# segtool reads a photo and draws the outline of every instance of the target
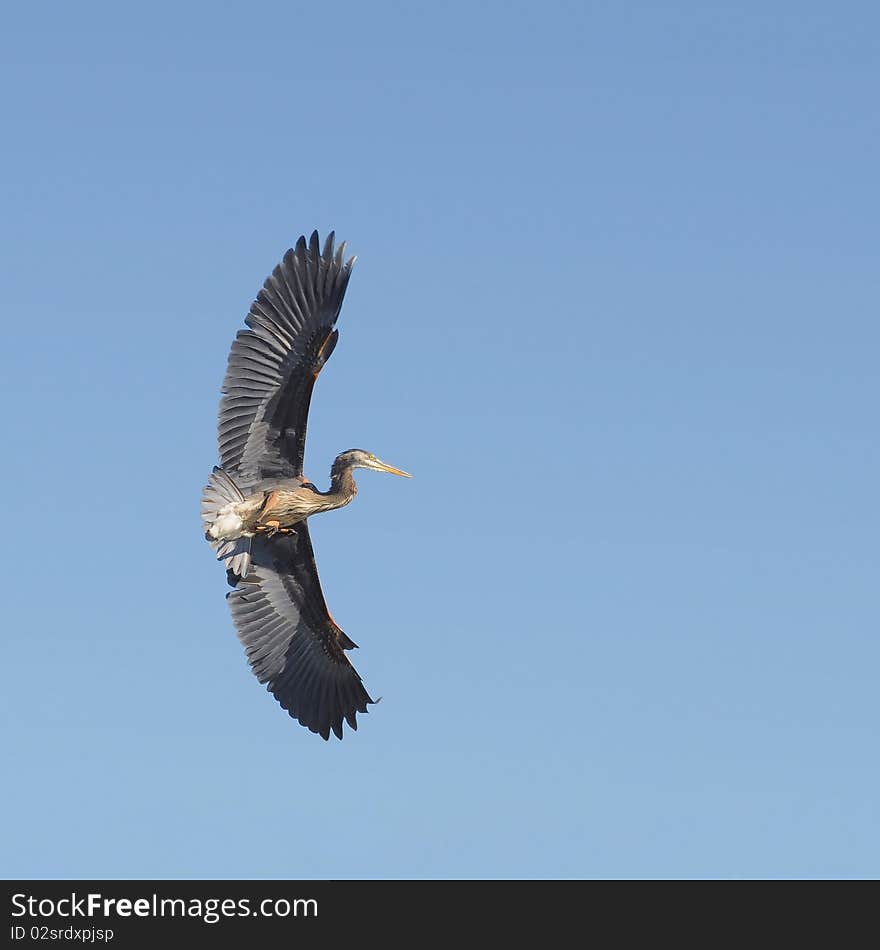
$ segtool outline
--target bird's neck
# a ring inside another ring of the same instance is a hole
[[[337,467],[335,463],[331,471],[331,485],[328,495],[332,497],[338,507],[349,503],[357,493],[357,487],[353,475],[353,470],[351,466]]]

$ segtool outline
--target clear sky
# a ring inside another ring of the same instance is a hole
[[[4,13],[2,194],[4,575],[4,876],[136,878],[855,877],[880,875],[878,406],[880,210],[880,14],[875,3],[376,3],[121,4],[19,4]],[[355,505],[313,520],[312,533],[326,598],[339,623],[360,646],[351,658],[379,703],[343,741],[323,742],[287,717],[249,672],[224,602],[225,576],[201,536],[198,495],[216,457],[216,408],[229,345],[263,279],[299,233],[334,228],[359,256],[340,322],[340,342],[315,391],[305,472],[324,487],[333,455],[358,445],[415,474],[411,481],[363,472]]]

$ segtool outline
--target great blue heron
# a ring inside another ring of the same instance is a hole
[[[337,321],[355,258],[345,259],[345,242],[334,251],[334,233],[329,233],[322,251],[315,231],[307,245],[303,236],[267,278],[231,348],[220,403],[218,433],[220,467],[215,467],[202,496],[201,512],[207,539],[227,567],[227,578],[233,590],[226,595],[237,631],[254,673],[292,717],[327,740],[331,730],[341,739],[344,720],[356,730],[356,714],[373,702],[344,652],[357,646],[331,618],[322,593],[306,519],[311,515],[344,506],[352,501],[357,490],[352,473],[358,467],[411,477],[359,448],[340,453],[332,464],[329,491],[321,492],[302,474],[308,411],[315,381],[338,341]]]

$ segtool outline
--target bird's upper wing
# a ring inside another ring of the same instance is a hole
[[[336,344],[338,331],[334,330],[355,259],[344,260],[345,241],[334,251],[334,235],[331,231],[321,252],[317,231],[313,233],[308,245],[302,236],[265,281],[245,321],[249,329],[239,331],[230,351],[219,413],[218,437],[221,466],[245,486],[263,478],[292,477],[302,474],[307,418],[314,381]]]
[[[357,729],[356,712],[367,713],[367,705],[374,702],[367,693],[358,674],[343,652],[356,646],[335,623],[330,616],[321,590],[307,524],[300,521],[289,535],[277,535],[270,539],[260,536],[253,538],[251,571],[227,596],[239,637],[244,646],[253,671],[286,710],[303,725],[327,739],[331,729],[341,740],[344,719],[352,729]]]

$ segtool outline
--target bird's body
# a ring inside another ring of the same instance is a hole
[[[358,493],[353,474],[354,467],[371,468],[409,477],[406,473],[382,463],[369,453],[356,449],[337,456],[331,474],[330,489],[323,493],[314,484],[304,477],[273,481],[239,501],[230,502],[218,510],[216,516],[206,532],[208,540],[235,540],[264,532],[270,535],[288,531],[311,515],[337,509],[348,505]]]
[[[288,530],[312,515],[342,507],[350,502],[356,493],[356,487],[349,493],[321,492],[309,481],[302,479],[291,479],[280,483],[274,488],[268,488],[250,495],[243,500],[229,503],[219,510],[207,533],[209,540],[235,540],[242,537],[251,537],[261,532],[271,533]]]
[[[355,646],[330,617],[320,587],[307,525],[308,517],[350,504],[357,492],[352,470],[362,468],[409,476],[359,448],[341,453],[332,464],[329,490],[321,491],[303,475],[302,468],[308,410],[314,382],[336,345],[338,331],[334,329],[354,260],[344,261],[344,244],[334,253],[332,232],[321,251],[315,232],[308,245],[302,237],[266,281],[231,349],[221,402],[218,434],[221,466],[215,467],[201,498],[205,536],[225,564],[232,589],[228,597],[236,626],[255,673],[293,717],[327,739],[331,730],[341,739],[343,719],[356,730],[356,712],[365,712],[372,701],[343,652]]]

